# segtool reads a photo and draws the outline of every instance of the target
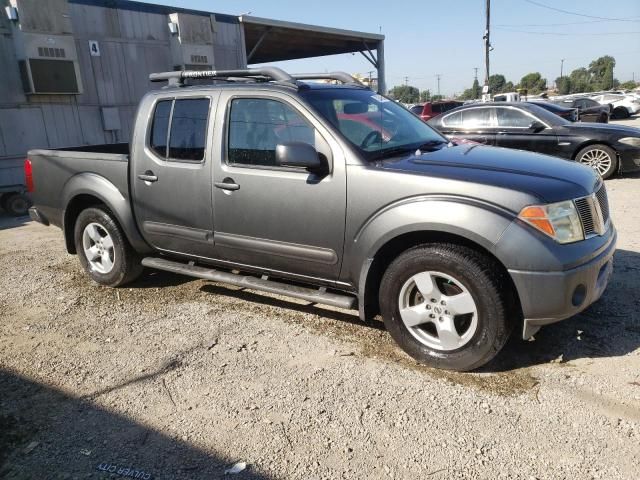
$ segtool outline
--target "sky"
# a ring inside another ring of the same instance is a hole
[[[485,26],[485,0],[402,0],[390,1],[328,0],[317,1],[285,0],[270,1],[258,0],[146,0],[147,2],[237,15],[249,13],[254,16],[383,34],[385,38],[386,79],[388,88],[403,84],[408,76],[408,84],[437,93],[437,74],[441,74],[440,87],[441,94],[450,96],[470,87],[474,78],[474,67],[478,67],[478,78],[482,85],[484,77],[484,48],[482,38]],[[602,55],[612,55],[616,60],[615,77],[621,81],[640,80],[640,0],[491,0],[491,43],[490,74],[500,73],[516,84],[528,72],[538,71],[551,83],[560,75],[561,59],[564,59],[564,73],[568,75],[574,68],[587,67],[590,61]],[[276,64],[291,72],[344,70],[350,73],[365,73],[373,68],[360,53],[281,62]]]

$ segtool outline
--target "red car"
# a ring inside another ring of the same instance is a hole
[[[435,102],[428,102],[424,104],[414,106],[410,108],[410,111],[421,118],[422,120],[426,121],[443,113],[463,105],[463,102],[455,101],[437,101]]]

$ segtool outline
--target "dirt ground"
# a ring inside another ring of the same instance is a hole
[[[607,181],[613,218],[620,234],[614,275],[604,298],[579,316],[544,329],[530,343],[514,339],[494,362],[476,374],[454,374],[418,366],[395,347],[381,325],[363,326],[355,314],[149,270],[132,287],[114,290],[93,285],[81,271],[77,258],[65,253],[60,231],[19,219],[0,218],[0,477],[10,479],[106,478],[221,479],[233,463],[246,461],[246,470],[226,478],[274,479],[403,478],[436,479],[638,479],[640,468],[640,216],[638,201],[640,174]]]

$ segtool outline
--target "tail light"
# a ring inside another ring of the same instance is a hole
[[[32,165],[31,160],[27,158],[24,163],[24,168],[27,190],[29,192],[33,192],[34,190],[33,176],[32,169]]]

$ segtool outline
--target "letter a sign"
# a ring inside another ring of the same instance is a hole
[[[99,57],[100,55],[100,49],[98,41],[91,40],[89,43],[90,55],[92,56]]]

